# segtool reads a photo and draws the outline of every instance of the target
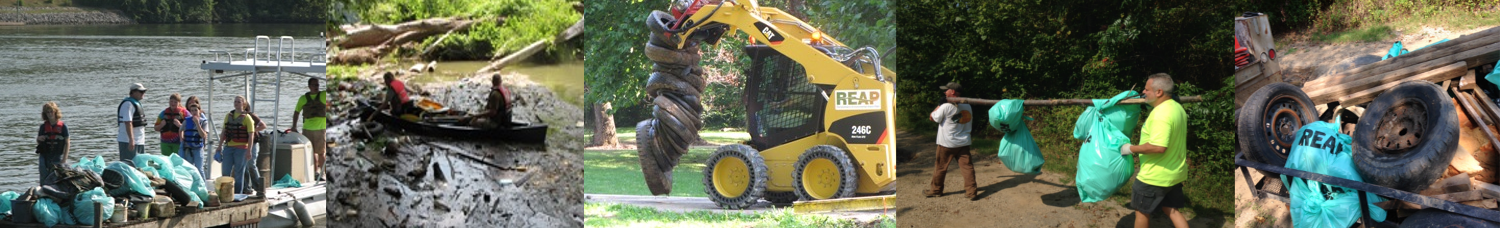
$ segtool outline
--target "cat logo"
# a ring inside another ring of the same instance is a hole
[[[881,107],[881,94],[880,90],[834,90],[835,110],[879,110]]]
[[[784,40],[784,36],[781,35],[769,26],[761,22],[753,23],[759,31],[764,34],[767,38],[767,42],[771,45],[778,45]]]

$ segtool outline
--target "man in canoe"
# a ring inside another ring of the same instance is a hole
[[[130,86],[129,96],[123,99],[118,106],[117,117],[117,140],[121,154],[120,159],[131,164],[136,154],[144,153],[145,149],[145,141],[144,132],[146,124],[144,113],[140,107],[140,102],[147,90],[141,83],[135,83]]]
[[[402,81],[398,80],[392,72],[385,72],[384,77],[385,83],[388,88],[385,99],[387,103],[386,105],[388,109],[393,116],[398,116],[417,110],[414,105],[410,100],[407,88]]]
[[[184,120],[191,117],[186,109],[180,105],[181,101],[181,94],[174,93],[169,96],[169,106],[159,114],[154,126],[155,130],[160,133],[160,145],[161,155],[165,156],[169,156],[181,150],[181,139]]]
[[[498,73],[492,76],[492,85],[486,105],[482,112],[473,116],[466,118],[468,125],[483,128],[492,128],[509,127],[511,124],[511,113],[510,92],[503,85],[503,79],[502,75]]]
[[[309,92],[300,97],[294,111],[292,125],[292,129],[297,129],[299,117],[303,122],[302,134],[310,140],[314,154],[314,165],[317,179],[323,179],[326,147],[325,135],[327,114],[327,92],[320,90],[319,79],[315,78],[309,78],[308,83]]]

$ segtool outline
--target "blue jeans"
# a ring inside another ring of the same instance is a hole
[[[245,181],[245,172],[247,163],[245,157],[245,153],[247,153],[247,149],[227,146],[224,146],[222,150],[221,161],[224,165],[221,169],[221,174],[234,178],[234,188],[236,193],[243,193]]]
[[[144,153],[145,147],[144,145],[134,145],[133,147],[127,142],[117,142],[119,149],[121,154],[120,159],[128,164],[133,164],[133,159],[137,154]]]
[[[198,169],[200,173],[204,180],[208,180],[208,174],[206,166],[203,165],[205,160],[203,157],[202,148],[200,147],[190,147],[184,146],[178,154],[181,157],[189,163]]]

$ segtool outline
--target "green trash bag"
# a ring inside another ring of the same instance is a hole
[[[1362,213],[1359,206],[1358,191],[1351,189],[1293,177],[1281,176],[1282,181],[1289,184],[1290,203],[1293,227],[1349,227],[1361,218]],[[1290,151],[1285,168],[1317,173],[1357,181],[1364,182],[1355,170],[1352,155],[1351,137],[1338,132],[1339,125],[1327,122],[1318,121],[1303,126],[1297,133]],[[1367,193],[1371,210],[1370,217],[1377,221],[1384,221],[1387,212],[1373,204],[1386,200],[1372,193]]]
[[[202,199],[206,199],[209,197],[206,183],[198,169],[177,154],[170,155],[174,180],[191,193],[192,201],[199,202],[199,208],[203,207]],[[184,185],[184,182],[189,183]]]
[[[169,170],[171,170],[172,164],[167,157],[159,155],[145,154],[137,154],[133,160],[135,165],[142,173],[168,180],[175,180],[175,174]],[[188,186],[181,183],[178,184],[181,186]]]
[[[1045,162],[1038,146],[1024,121],[1032,119],[1023,115],[1024,108],[1021,100],[1000,100],[988,110],[990,126],[1005,133],[998,146],[998,158],[1011,170],[1018,173],[1033,174],[1040,173],[1040,168]]]
[[[1124,128],[1134,129],[1140,113],[1140,105],[1115,105],[1120,101],[1138,94],[1134,91],[1125,91],[1109,99],[1094,99],[1094,105],[1086,109],[1075,123],[1074,137],[1084,140],[1079,152],[1078,166],[1075,182],[1082,202],[1096,202],[1106,199],[1127,182],[1134,170],[1132,157],[1120,155],[1119,147],[1130,142]]]
[[[65,217],[64,212],[61,207],[50,199],[51,198],[41,197],[33,206],[33,213],[37,221],[42,223],[47,227],[52,227],[59,224],[63,224],[64,217],[71,221],[71,217]]]
[[[150,185],[150,180],[142,173],[135,168],[126,163],[118,161],[108,163],[106,170],[108,170],[121,173],[124,179],[124,184],[120,189],[134,193],[151,197],[155,196],[153,188]]]
[[[1500,87],[1500,62],[1497,62],[1495,69],[1497,70],[1493,70],[1485,76],[1484,77],[1485,80],[1490,82],[1498,87]]]
[[[107,195],[102,188],[97,187],[92,190],[83,192],[76,195],[72,207],[71,213],[78,223],[84,225],[93,225],[94,217],[94,209],[93,204],[96,202],[102,204],[102,216],[101,221],[108,220],[113,214],[115,205],[113,199]]]
[[[271,187],[274,188],[285,188],[302,187],[302,184],[298,181],[290,176],[290,174],[286,174],[283,178],[278,179]]]
[[[11,207],[12,209],[11,201],[19,197],[19,193],[12,191],[7,191],[0,194],[0,214],[11,214]]]
[[[74,163],[70,168],[83,168],[92,171],[96,173],[102,173],[106,165],[106,161],[101,157],[103,156],[96,155],[94,159],[92,159],[85,157],[77,163]]]

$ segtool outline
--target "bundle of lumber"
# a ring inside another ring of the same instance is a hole
[[[1500,203],[1500,186],[1488,183],[1473,181],[1469,176],[1462,174],[1441,180],[1435,183],[1429,188],[1421,191],[1419,194],[1447,201],[1455,202],[1466,205],[1489,209],[1497,209],[1497,203]],[[1420,205],[1399,201],[1390,201],[1379,205],[1383,207],[1395,207],[1403,210],[1397,210],[1398,217],[1403,217],[1412,211],[1424,208]]]
[[[1315,104],[1324,104],[1338,100],[1342,105],[1349,106],[1367,103],[1386,90],[1404,80],[1424,80],[1438,83],[1462,76],[1467,69],[1500,60],[1500,26],[1423,48],[1389,59],[1377,62],[1347,71],[1325,76],[1305,83],[1302,88]]]
[[[1497,171],[1500,171],[1500,154],[1497,154],[1495,146],[1500,145],[1500,131],[1497,127],[1500,117],[1496,115],[1500,110],[1484,92],[1477,90],[1466,90],[1461,86],[1449,88],[1456,106],[1460,124],[1458,146],[1451,163],[1442,177],[1461,176],[1472,177],[1474,181],[1485,183],[1497,183]],[[1471,72],[1458,81],[1471,80],[1475,75]],[[1456,84],[1451,82],[1443,84],[1450,85]]]

